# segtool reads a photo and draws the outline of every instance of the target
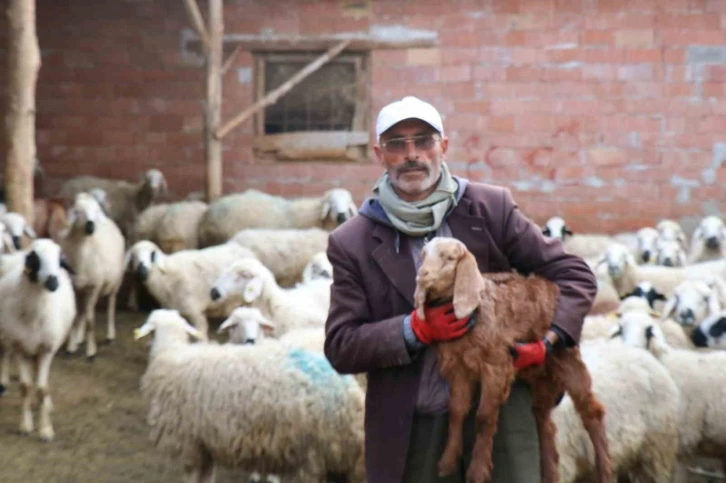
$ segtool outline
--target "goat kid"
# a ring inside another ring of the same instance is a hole
[[[556,284],[537,276],[524,277],[513,273],[480,273],[475,258],[462,242],[453,238],[435,237],[423,247],[422,263],[417,275],[414,299],[419,318],[424,319],[424,304],[435,305],[452,301],[457,319],[463,318],[475,311],[477,321],[469,332],[459,339],[438,343],[437,354],[441,373],[450,386],[448,439],[439,464],[439,475],[444,476],[453,472],[462,453],[462,435],[463,423],[473,404],[477,384],[481,384],[481,395],[476,414],[477,432],[470,465],[467,471],[467,482],[484,483],[490,481],[492,469],[492,442],[497,429],[499,409],[509,397],[512,380],[517,377],[529,384],[533,395],[533,408],[539,436],[542,483],[558,483],[558,456],[555,440],[556,429],[550,415],[560,395],[565,391],[570,395],[594,446],[598,483],[609,483],[613,476],[604,422],[605,409],[593,394],[591,377],[576,347],[552,351],[543,366],[526,368],[516,373],[510,350],[515,343],[541,340],[545,335],[554,316],[559,289]]]

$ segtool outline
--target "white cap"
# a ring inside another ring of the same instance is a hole
[[[376,123],[376,140],[380,139],[381,134],[397,123],[404,120],[413,118],[422,120],[430,125],[442,135],[444,134],[442,119],[436,108],[430,104],[415,97],[411,96],[407,96],[402,99],[391,103],[385,106],[380,110]]]

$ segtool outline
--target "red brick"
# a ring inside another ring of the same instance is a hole
[[[470,65],[459,65],[455,66],[442,66],[439,70],[439,81],[445,83],[456,83],[469,81],[472,77],[472,70]]]
[[[591,148],[586,151],[587,163],[598,166],[617,165],[622,165],[628,163],[627,156],[621,150],[610,148]]]
[[[653,47],[655,43],[653,30],[639,29],[631,29],[629,30],[620,30],[615,32],[615,46],[622,48],[645,48],[645,49]]]
[[[581,45],[586,46],[596,45],[601,46],[610,46],[614,45],[615,39],[615,32],[611,30],[586,30],[581,32],[580,40]]]

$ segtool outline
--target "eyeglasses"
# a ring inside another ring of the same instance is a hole
[[[381,143],[381,147],[390,154],[402,154],[406,152],[407,143],[410,141],[414,143],[414,146],[417,151],[424,151],[431,150],[435,145],[439,138],[435,133],[407,137],[393,138]]]

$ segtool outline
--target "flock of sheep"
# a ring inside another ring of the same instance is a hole
[[[287,199],[252,190],[225,196],[209,205],[197,199],[159,203],[167,184],[161,172],[150,169],[137,184],[89,177],[74,178],[62,187],[51,216],[39,216],[31,228],[18,213],[0,214],[0,342],[3,353],[0,392],[7,390],[13,353],[23,398],[20,428],[26,434],[35,430],[31,406],[40,403],[38,434],[44,441],[54,439],[48,378],[53,356],[63,347],[71,354],[84,344],[87,358],[104,357],[96,346],[95,313],[100,298],[106,297],[107,342],[116,339],[114,317],[122,285],[130,288],[129,308],[137,306],[139,290],[147,290],[160,305],[133,334],[138,340],[153,333],[147,369],[141,380],[141,394],[148,408],[147,418],[152,444],[179,459],[188,482],[213,482],[215,465],[235,466],[249,473],[254,480],[292,477],[296,481],[324,481],[332,475],[342,475],[352,482],[365,482],[363,461],[364,375],[339,375],[323,356],[324,324],[328,313],[333,270],[325,255],[329,231],[358,213],[348,190],[335,188],[316,197]],[[726,417],[719,405],[726,379],[719,367],[726,361],[726,307],[726,228],[720,218],[706,217],[689,239],[675,221],[666,220],[637,232],[612,235],[573,233],[561,218],[552,218],[542,227],[545,235],[562,240],[566,250],[585,258],[598,278],[598,294],[582,330],[582,357],[592,376],[594,393],[606,408],[606,430],[615,474],[633,481],[662,483],[686,480],[686,461],[694,454],[726,459]],[[554,411],[561,483],[591,479],[594,469],[593,447],[569,397],[565,397]],[[210,319],[219,320],[217,332],[227,340],[223,343],[210,339]]]

